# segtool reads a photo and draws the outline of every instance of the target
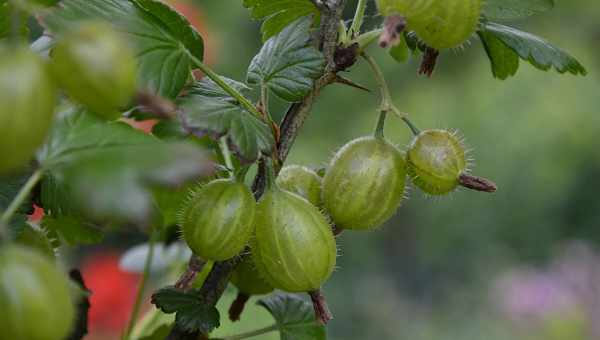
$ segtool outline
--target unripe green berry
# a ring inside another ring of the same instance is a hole
[[[238,289],[242,293],[249,295],[260,295],[269,293],[275,289],[268,283],[265,280],[260,274],[256,266],[252,256],[246,256],[236,267],[233,273],[230,280]]]
[[[0,329],[2,333],[2,339],[21,340],[59,340],[66,339],[73,324],[75,312],[70,291],[69,281],[48,258],[32,250],[23,247],[10,245],[0,248],[0,304],[4,310],[0,319]]]
[[[283,168],[278,175],[276,182],[280,188],[297,194],[306,199],[312,204],[316,206],[321,206],[321,189],[322,179],[316,172],[304,166],[291,165]]]
[[[414,138],[407,153],[407,158],[409,173],[414,184],[426,193],[433,195],[444,195],[454,190],[459,184],[459,177],[466,169],[467,164],[464,147],[459,139],[453,134],[445,130],[427,130],[422,132]]]
[[[227,179],[217,179],[201,187],[198,191],[194,193],[184,207],[179,219],[185,241],[194,253],[205,260],[221,261],[233,257],[243,250],[250,238],[254,227],[253,223],[255,214],[256,203],[251,192],[243,183]]]
[[[381,138],[371,137],[363,137],[349,142],[338,151],[332,160],[323,182],[323,201],[325,208],[338,228],[362,230],[376,228],[393,216],[400,204],[404,195],[406,176],[406,166],[403,154],[393,145]]]
[[[464,43],[475,33],[481,14],[482,0],[376,0],[378,8],[381,14],[385,16],[398,15],[405,17],[408,29],[413,31],[429,46],[436,49],[441,49],[457,47]]]
[[[317,290],[329,277],[333,270],[336,262],[336,244],[329,224],[319,210],[302,197],[276,187],[267,191],[261,199],[258,205],[255,224],[256,228],[256,239],[251,245],[255,263],[263,278],[274,287],[289,292],[305,292]]]
[[[48,74],[46,66],[40,58],[25,47],[11,48],[0,48],[0,152],[2,156],[0,160],[0,173],[6,173],[23,166],[33,157],[36,150],[44,141],[51,126],[56,99],[56,89]]]
[[[64,88],[69,96],[76,101],[84,105],[95,114],[106,119],[114,119],[120,116],[119,110],[124,107],[130,102],[136,88],[136,61],[134,55],[127,42],[107,24],[102,22],[86,22],[81,24],[74,30],[66,34],[57,44],[52,53],[52,65],[53,72],[60,86]]]

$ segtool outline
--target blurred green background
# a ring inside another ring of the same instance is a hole
[[[558,1],[554,11],[511,24],[543,37],[573,54],[587,67],[589,74],[586,78],[539,71],[523,61],[516,76],[505,81],[495,80],[480,42],[474,38],[464,50],[443,52],[433,79],[417,76],[418,59],[399,65],[382,50],[372,46],[370,53],[381,63],[392,89],[395,102],[419,128],[451,128],[459,131],[472,151],[474,173],[493,179],[499,185],[498,193],[489,195],[461,190],[448,197],[430,198],[413,188],[395,217],[374,233],[345,232],[338,239],[340,254],[337,270],[324,289],[335,318],[329,325],[329,337],[336,340],[371,339],[558,339],[571,340],[600,338],[596,323],[600,323],[598,304],[600,293],[580,294],[566,282],[571,277],[565,267],[587,275],[579,285],[600,286],[600,275],[594,261],[600,238],[600,137],[600,3],[588,0]],[[377,114],[378,92],[368,93],[335,84],[323,91],[287,162],[313,166],[324,166],[334,151],[349,140],[371,133]],[[201,11],[199,19],[205,27],[209,61],[219,73],[235,79],[244,79],[247,66],[260,47],[259,23],[252,20],[239,1],[198,1],[190,1]],[[269,315],[258,307],[251,307],[237,326],[226,323],[216,334],[231,334],[272,324]],[[399,121],[391,116],[386,127],[386,136],[404,149],[410,139],[410,131]],[[365,64],[360,61],[346,76],[373,89],[375,84]],[[221,304],[225,309],[235,293],[231,290]],[[280,118],[284,105],[274,105],[273,113]],[[349,2],[346,18],[352,18],[354,0]],[[278,339],[274,334],[259,339]]]
[[[414,188],[396,217],[376,232],[364,233],[346,232],[338,238],[340,253],[338,269],[324,289],[336,318],[330,323],[330,338],[335,339],[497,339],[533,337],[550,338],[544,327],[518,333],[491,297],[498,276],[514,267],[545,266],[559,253],[566,241],[581,239],[596,247],[600,238],[600,104],[600,3],[583,1],[559,1],[554,11],[513,24],[543,37],[573,54],[588,68],[589,75],[585,78],[540,71],[523,62],[516,76],[505,81],[494,80],[480,42],[475,38],[463,51],[444,51],[433,79],[417,76],[418,60],[398,65],[383,50],[373,47],[371,52],[381,64],[391,85],[395,102],[421,128],[451,128],[459,130],[472,150],[471,155],[475,160],[474,172],[494,179],[500,188],[497,194],[489,195],[462,190],[442,199],[427,197]],[[323,166],[335,150],[348,141],[371,132],[377,115],[377,92],[369,93],[334,85],[325,90],[297,141],[288,163]],[[243,80],[248,62],[259,47],[259,24],[250,20],[246,10],[229,2],[197,1],[218,44],[214,67],[228,76]],[[402,147],[409,143],[410,133],[401,122],[391,117],[386,130],[387,137]],[[373,89],[376,85],[363,62],[351,68],[348,77]]]

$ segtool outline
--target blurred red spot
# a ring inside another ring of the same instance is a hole
[[[135,297],[140,279],[140,275],[121,271],[119,268],[119,254],[113,251],[104,251],[106,252],[93,254],[85,260],[82,266],[82,273],[87,286],[92,292],[90,299],[91,306],[89,314],[89,329],[92,336],[95,332],[119,334],[126,327],[135,301]]]
[[[30,222],[40,222],[44,215],[44,209],[34,204],[33,206],[34,210],[32,214],[28,216]]]

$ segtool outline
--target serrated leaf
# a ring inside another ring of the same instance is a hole
[[[213,306],[202,301],[202,297],[197,290],[192,290],[184,292],[173,287],[166,287],[159,290],[153,294],[151,302],[165,313],[176,313],[176,318],[175,322],[182,328],[187,331],[192,332],[199,330],[204,333],[208,333],[220,325],[220,316],[218,310]]]
[[[135,49],[139,64],[138,69],[140,84],[149,90],[163,97],[174,99],[180,92],[191,77],[191,71],[194,66],[191,55],[201,60],[203,56],[203,42],[200,36],[185,18],[166,5],[156,0],[63,0],[58,8],[52,11],[43,20],[52,31],[59,32],[71,29],[76,22],[93,19],[107,21],[116,27],[119,31],[124,32]]]
[[[52,235],[59,235],[61,239],[71,246],[82,245],[88,245],[100,243],[104,238],[104,232],[95,225],[84,220],[76,218],[72,216],[67,216],[55,217],[47,215],[42,219],[41,226]]]
[[[44,255],[51,259],[55,258],[54,248],[47,236],[44,232],[36,227],[35,230],[30,224],[24,224],[23,228],[14,241],[19,244],[30,248],[35,249]]]
[[[309,32],[311,21],[309,17],[304,17],[289,25],[277,35],[269,39],[263,46],[260,51],[253,59],[248,69],[247,80],[249,84],[259,84],[268,88],[280,98],[290,102],[300,101],[312,88],[315,79],[322,74],[325,61],[321,52],[311,45]]]
[[[320,12],[310,0],[243,0],[244,7],[251,9],[251,14],[254,19],[264,19],[261,29],[263,41],[267,41],[271,37],[277,34],[287,26],[299,18],[311,15],[314,17],[314,23],[320,22]]]
[[[275,319],[282,340],[325,340],[327,337],[325,327],[316,321],[312,305],[299,297],[289,294],[276,294],[259,300],[257,303],[267,309]]]
[[[216,138],[226,135],[230,145],[239,156],[249,162],[256,160],[261,152],[269,154],[274,144],[274,139],[270,127],[256,116],[242,108],[236,100],[227,94],[211,80],[204,79],[191,86],[185,97],[181,98],[178,104],[182,112],[180,118],[184,127],[198,136],[209,135]],[[223,78],[228,84],[243,93],[248,89],[246,85],[227,78]]]
[[[98,222],[127,222],[148,225],[156,215],[152,189],[155,185],[170,186],[177,186],[187,181],[209,175],[214,171],[214,166],[203,149],[196,145],[184,142],[164,142],[121,123],[103,122],[80,110],[68,110],[55,124],[49,138],[39,154],[39,161],[47,173],[46,180],[55,182],[44,183],[42,193],[43,204],[53,216],[78,216],[82,214]],[[50,191],[43,189],[51,184]]]
[[[490,61],[493,75],[497,78],[503,80],[511,76],[515,75],[519,67],[519,57],[513,50],[508,47],[500,40],[493,35],[485,31],[480,31],[478,33]]]
[[[535,14],[551,10],[554,6],[554,0],[487,0],[483,2],[483,13],[486,18],[493,20],[512,20],[525,18]]]
[[[566,52],[554,46],[545,40],[532,34],[507,26],[496,23],[488,22],[484,22],[482,30],[483,35],[488,42],[491,41],[491,37],[495,38],[514,51],[522,59],[529,62],[538,69],[546,71],[553,67],[560,73],[568,72],[575,75],[586,75],[587,71],[577,60]],[[502,62],[498,60],[499,54],[496,54],[496,63],[506,64],[507,62]],[[507,68],[504,73],[500,72],[503,76],[512,69]],[[508,66],[515,62],[509,60]]]

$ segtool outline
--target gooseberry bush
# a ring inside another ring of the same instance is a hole
[[[0,320],[2,338],[25,340],[81,339],[87,333],[87,295],[84,278],[75,270],[65,274],[57,259],[61,247],[101,243],[105,234],[124,228],[136,228],[148,236],[138,301],[123,339],[208,339],[222,318],[215,306],[229,282],[240,291],[229,312],[230,320],[243,319],[244,303],[253,295],[265,295],[259,301],[275,318],[274,326],[223,338],[242,339],[278,331],[283,339],[325,339],[330,313],[321,287],[333,273],[338,255],[335,236],[344,231],[355,232],[377,229],[397,213],[410,183],[427,195],[443,196],[463,187],[486,193],[497,190],[493,181],[472,175],[463,141],[454,131],[424,129],[394,104],[384,76],[370,50],[381,47],[400,63],[412,58],[423,58],[418,72],[432,77],[438,58],[460,58],[461,49],[483,47],[494,77],[503,80],[517,73],[521,59],[544,71],[585,75],[585,68],[572,56],[541,38],[505,24],[553,8],[554,0],[397,0],[357,1],[354,18],[345,18],[346,0],[247,0],[229,5],[246,7],[254,19],[262,21],[262,47],[249,63],[246,80],[234,80],[216,73],[202,61],[205,53],[202,36],[176,10],[157,0],[1,0],[0,5],[0,205],[0,302],[4,311]],[[365,88],[350,80],[354,64],[366,63],[378,85],[381,104],[373,109],[374,131],[351,141],[339,149],[324,169],[284,163],[313,105],[325,86],[347,86],[347,92]],[[175,314],[166,325],[146,325],[146,335],[134,332],[148,273],[164,245],[174,240],[191,255],[170,282],[152,294],[153,313]],[[414,136],[410,145],[400,148],[384,137],[385,120],[401,119]],[[270,104],[275,97],[290,104],[281,121],[274,121]],[[126,121],[155,119],[151,134],[135,130]],[[40,223],[27,218],[35,205],[45,212]]]

